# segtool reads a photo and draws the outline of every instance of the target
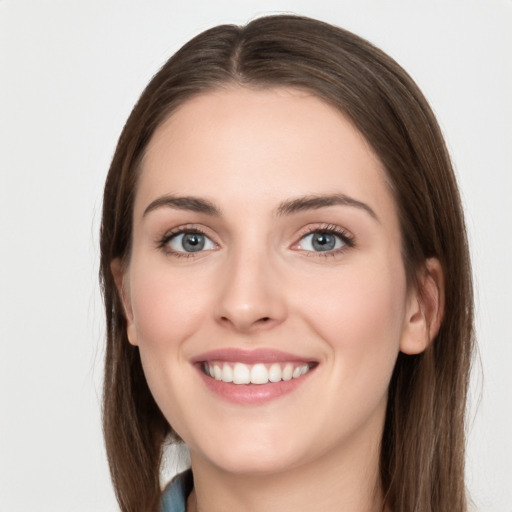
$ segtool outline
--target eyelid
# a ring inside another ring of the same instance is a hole
[[[322,257],[334,256],[347,250],[355,245],[355,238],[353,234],[346,229],[336,224],[320,223],[322,224],[311,224],[303,228],[296,236],[297,241],[292,244],[290,248],[294,250],[300,251],[310,256],[317,256]],[[173,228],[167,231],[157,239],[156,244],[157,248],[163,250],[168,254],[180,257],[196,257],[221,247],[221,244],[217,241],[217,237],[211,234],[209,229],[197,224],[185,224]],[[170,248],[168,244],[171,239],[181,234],[187,233],[197,233],[205,236],[215,245],[215,249],[208,249],[195,252],[181,251],[177,251]],[[302,240],[307,236],[314,233],[323,233],[335,235],[340,238],[343,243],[342,247],[336,249],[325,251],[315,251],[305,250],[299,247]]]
[[[355,236],[343,227],[333,224],[325,224],[310,225],[306,226],[297,236],[298,240],[291,247],[291,249],[301,251],[310,256],[318,256],[322,257],[333,256],[345,251],[350,248],[354,247],[355,243]],[[343,243],[342,247],[327,251],[312,251],[303,249],[299,247],[302,240],[309,235],[314,233],[322,233],[331,234],[340,238]]]
[[[163,250],[168,254],[179,257],[194,257],[198,256],[202,253],[208,252],[215,249],[208,249],[195,252],[179,251],[170,248],[169,243],[173,238],[183,234],[190,234],[195,233],[203,235],[210,240],[217,250],[220,246],[220,245],[210,233],[209,230],[201,226],[194,224],[184,224],[186,225],[181,225],[166,231],[164,234],[157,239],[156,244],[157,248]]]

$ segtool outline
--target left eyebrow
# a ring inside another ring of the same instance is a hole
[[[373,209],[367,204],[344,194],[334,194],[330,195],[310,195],[288,200],[280,204],[276,211],[278,216],[288,215],[308,210],[312,210],[332,206],[348,206],[357,208],[362,210],[369,214],[374,220],[379,221],[378,217]]]

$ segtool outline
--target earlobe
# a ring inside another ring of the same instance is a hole
[[[127,324],[127,336],[130,343],[135,346],[138,345],[130,296],[127,283],[127,277],[124,264],[121,259],[117,258],[112,261],[110,267],[122,305]]]
[[[437,257],[427,259],[418,276],[418,282],[417,289],[413,290],[409,299],[400,346],[400,350],[407,354],[417,354],[423,352],[437,335],[442,322],[444,310],[444,277],[442,267]]]

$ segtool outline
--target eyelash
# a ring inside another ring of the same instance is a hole
[[[350,233],[344,229],[334,224],[325,224],[318,226],[312,226],[307,228],[300,234],[299,239],[300,240],[293,245],[298,245],[304,238],[310,234],[317,233],[337,236],[343,243],[342,247],[334,250],[326,251],[309,251],[303,250],[302,252],[309,257],[322,257],[327,258],[336,256],[355,246],[355,237]]]
[[[157,248],[163,250],[167,254],[180,258],[186,258],[197,257],[196,252],[176,251],[171,249],[168,245],[171,240],[176,237],[182,234],[199,234],[211,239],[211,238],[206,232],[206,231],[196,226],[181,226],[170,231],[166,232],[162,238],[158,240],[157,244]]]
[[[341,239],[343,245],[339,249],[324,251],[315,251],[301,250],[301,252],[309,257],[333,257],[338,255],[355,246],[355,237],[344,229],[336,225],[330,224],[326,224],[318,226],[312,226],[305,229],[299,236],[298,242],[294,243],[292,247],[299,244],[307,236],[314,233],[333,235]],[[196,252],[178,251],[170,249],[168,245],[172,239],[182,234],[193,234],[195,233],[203,235],[211,240],[211,237],[202,229],[196,226],[181,226],[165,233],[166,234],[157,241],[157,248],[174,257],[183,258],[197,257]]]

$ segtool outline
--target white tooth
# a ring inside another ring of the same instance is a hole
[[[214,364],[213,367],[214,378],[217,380],[222,380],[222,370],[219,364]]]
[[[292,379],[293,373],[293,366],[291,363],[287,363],[284,368],[282,372],[282,380],[287,381]]]
[[[277,382],[281,381],[282,377],[282,373],[280,365],[277,363],[273,363],[270,367],[268,371],[268,380],[271,382]]]
[[[235,363],[233,370],[233,383],[238,384],[250,384],[250,371],[248,366],[244,364],[240,363]]]
[[[301,367],[296,367],[293,371],[292,376],[293,378],[297,378],[301,376]]]
[[[251,368],[251,384],[264,384],[268,383],[269,379],[268,372],[264,364],[259,363],[255,365]]]
[[[214,377],[213,366],[206,362],[204,365],[204,369],[206,374],[213,378]]]
[[[224,363],[222,370],[222,381],[227,383],[231,383],[233,380],[233,371],[232,367],[228,364]]]
[[[307,365],[302,366],[301,369],[301,375],[303,375],[309,371],[309,365],[305,364]]]

